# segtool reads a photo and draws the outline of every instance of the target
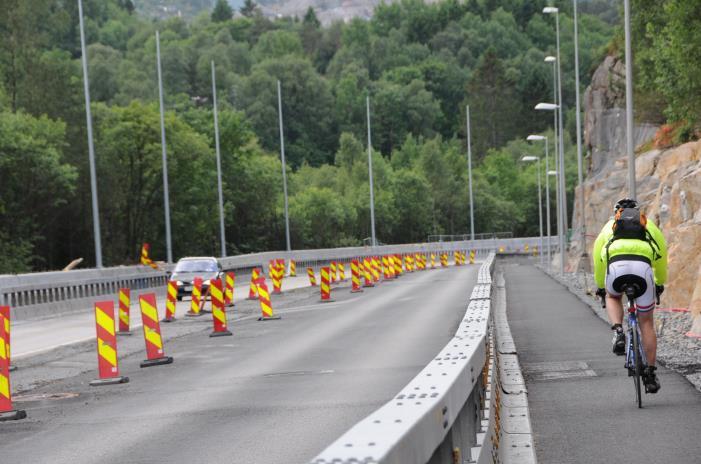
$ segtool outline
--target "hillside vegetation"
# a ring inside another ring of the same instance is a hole
[[[295,248],[359,244],[369,233],[365,98],[371,98],[378,239],[386,243],[420,241],[432,234],[469,232],[464,105],[471,105],[477,232],[510,231],[516,234],[537,235],[536,167],[518,162],[523,153],[542,154],[542,145],[528,146],[525,135],[550,129],[553,116],[532,111],[536,102],[552,100],[552,68],[542,58],[554,52],[554,20],[539,13],[546,2],[529,0],[445,1],[429,5],[413,0],[378,6],[372,19],[322,27],[312,9],[301,19],[282,18],[272,21],[253,11],[244,17],[213,21],[207,13],[188,22],[178,17],[159,22],[143,18],[124,0],[84,0],[94,121],[101,222],[106,265],[134,262],[142,241],[152,242],[155,258],[164,257],[164,220],[154,32],[160,30],[165,96],[174,256],[217,253],[218,237],[210,62],[216,61],[228,248],[232,253],[285,248],[275,80],[281,80],[289,177],[292,244]],[[0,272],[58,268],[77,256],[93,259],[92,217],[76,1],[8,0],[0,13],[0,244]],[[595,15],[579,17],[583,85],[613,35],[612,27]],[[567,5],[562,5],[561,19],[564,99],[574,102],[572,24]],[[573,111],[567,110],[568,177],[573,179]]]

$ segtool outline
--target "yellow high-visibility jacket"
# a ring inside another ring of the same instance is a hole
[[[608,250],[608,259],[621,255],[630,255],[643,256],[649,260],[653,269],[656,285],[664,285],[667,280],[667,246],[664,236],[657,226],[648,218],[646,227],[656,244],[636,239],[618,239],[612,242]],[[593,254],[595,282],[598,288],[604,288],[607,269],[607,252],[606,247],[613,235],[613,219],[610,219],[603,227],[594,244]]]

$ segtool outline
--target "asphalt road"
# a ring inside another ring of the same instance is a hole
[[[517,264],[502,264],[505,273],[509,322],[525,376],[537,455],[539,464],[594,463],[608,462],[641,464],[650,463],[689,464],[701,462],[701,442],[698,437],[701,426],[701,394],[682,376],[664,368],[658,369],[662,387],[657,395],[643,394],[643,409],[637,409],[632,381],[623,366],[624,359],[611,353],[611,332],[607,324],[567,289],[531,265]]]
[[[132,378],[129,384],[104,387],[87,387],[87,383],[96,377],[94,372],[55,382],[30,393],[53,395],[68,393],[67,399],[41,399],[16,403],[28,411],[29,419],[14,423],[0,423],[0,455],[2,462],[109,463],[300,463],[306,462],[354,424],[395,395],[438,352],[453,335],[464,313],[479,265],[413,273],[358,294],[350,294],[348,286],[334,291],[335,303],[318,304],[318,291],[304,290],[310,296],[281,312],[283,320],[260,322],[250,319],[233,322],[234,337],[208,338],[209,329],[167,341],[166,353],[175,357],[174,365],[138,369],[144,355],[131,355],[120,361],[121,373]]]

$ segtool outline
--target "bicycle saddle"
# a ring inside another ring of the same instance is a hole
[[[637,275],[624,275],[616,278],[612,284],[613,289],[617,292],[624,293],[633,298],[637,298],[643,295],[647,289],[647,283],[644,278]]]

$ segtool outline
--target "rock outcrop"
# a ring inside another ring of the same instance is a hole
[[[701,142],[693,142],[667,149],[656,149],[636,154],[636,171],[638,199],[647,215],[660,226],[668,242],[669,252],[669,281],[663,299],[664,306],[690,308],[701,326]],[[597,70],[585,95],[585,144],[590,153],[588,174],[584,183],[586,240],[585,249],[590,254],[594,241],[602,226],[611,215],[613,205],[617,199],[627,196],[627,158],[625,154],[625,120],[622,64],[612,57],[608,57]],[[568,267],[575,270],[581,264],[582,244],[576,232],[570,249]],[[636,125],[635,136],[636,146],[650,141],[658,128],[652,125]],[[576,192],[573,226],[575,232],[582,226],[579,213],[576,209],[581,193],[579,187]]]

